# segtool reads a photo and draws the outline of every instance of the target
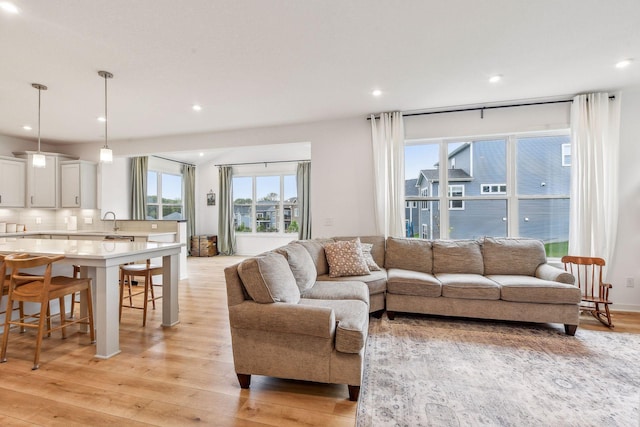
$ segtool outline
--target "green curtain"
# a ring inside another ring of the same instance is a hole
[[[220,166],[219,171],[219,192],[220,198],[219,202],[218,239],[219,252],[224,255],[232,255],[236,253],[236,244],[234,224],[233,187],[232,186],[232,166]]]
[[[299,162],[297,169],[297,189],[299,212],[300,215],[299,220],[299,239],[302,240],[311,239],[311,222],[310,199],[310,194],[311,162]]]
[[[135,157],[131,159],[132,190],[131,211],[131,219],[136,220],[146,220],[147,200],[147,181],[148,157],[143,156],[141,157]]]
[[[188,165],[186,164],[182,166],[182,170],[184,186],[184,209],[183,216],[187,223],[186,226],[186,234],[187,242],[191,242],[191,238],[195,233],[195,177],[196,167],[193,165]],[[190,243],[188,243],[187,247],[190,254]]]

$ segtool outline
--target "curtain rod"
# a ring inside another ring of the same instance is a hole
[[[309,159],[303,159],[299,160],[295,160],[277,161],[265,161],[255,162],[235,163],[223,164],[219,164],[213,165],[217,167],[224,166],[235,166],[248,165],[263,164],[266,166],[267,164],[276,163],[281,163],[308,162],[312,161]]]
[[[161,159],[178,163],[191,166],[196,166],[196,165],[192,163],[184,162],[160,156],[156,155],[152,155],[152,157],[160,158]]]
[[[572,103],[574,99],[565,99],[567,100],[544,101],[525,103],[502,105],[463,108],[455,109],[420,112],[414,113],[403,113],[403,117],[409,117],[414,116],[447,113],[474,111],[481,111],[481,117],[482,119],[484,110],[505,108],[529,106],[562,103]],[[616,97],[613,95],[608,98],[613,101]],[[379,114],[374,117],[379,120]],[[371,120],[371,117],[367,117],[367,120]]]

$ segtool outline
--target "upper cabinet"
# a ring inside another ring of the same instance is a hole
[[[97,166],[95,163],[78,160],[72,161],[60,161],[60,206],[64,208],[96,209],[97,173]]]
[[[26,161],[21,159],[8,158],[4,157],[0,157],[0,207],[7,208],[12,207],[23,208],[25,205],[25,197]]]
[[[44,153],[46,158],[46,164],[44,168],[37,168],[33,167],[33,155],[37,153],[31,151],[25,152],[13,152],[14,155],[21,158],[26,158],[27,162],[26,181],[26,207],[31,208],[59,208],[59,191],[60,181],[59,162],[63,160],[71,160],[76,158],[54,153]]]

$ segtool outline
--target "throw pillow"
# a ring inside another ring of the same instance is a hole
[[[381,270],[373,258],[371,251],[373,246],[373,244],[367,243],[361,243],[362,252],[369,271],[379,271]]]
[[[300,292],[304,292],[312,287],[315,283],[317,274],[315,265],[311,256],[307,250],[301,245],[297,243],[291,243],[275,250],[275,251],[285,256],[288,262],[295,279]]]
[[[329,267],[329,277],[357,276],[370,274],[368,267],[363,255],[361,245],[356,241],[353,240],[349,241],[341,241],[325,244],[325,251]]]
[[[238,273],[250,297],[255,301],[259,303],[269,303],[280,302],[297,304],[300,299],[300,292],[293,274],[286,259],[283,255],[276,253],[270,252],[243,261],[238,267]]]

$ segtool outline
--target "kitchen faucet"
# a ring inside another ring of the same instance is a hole
[[[107,215],[112,214],[113,216],[113,231],[116,232],[120,229],[118,228],[117,223],[116,216],[115,212],[111,211],[107,211],[104,215],[102,220],[106,220],[107,216]]]

